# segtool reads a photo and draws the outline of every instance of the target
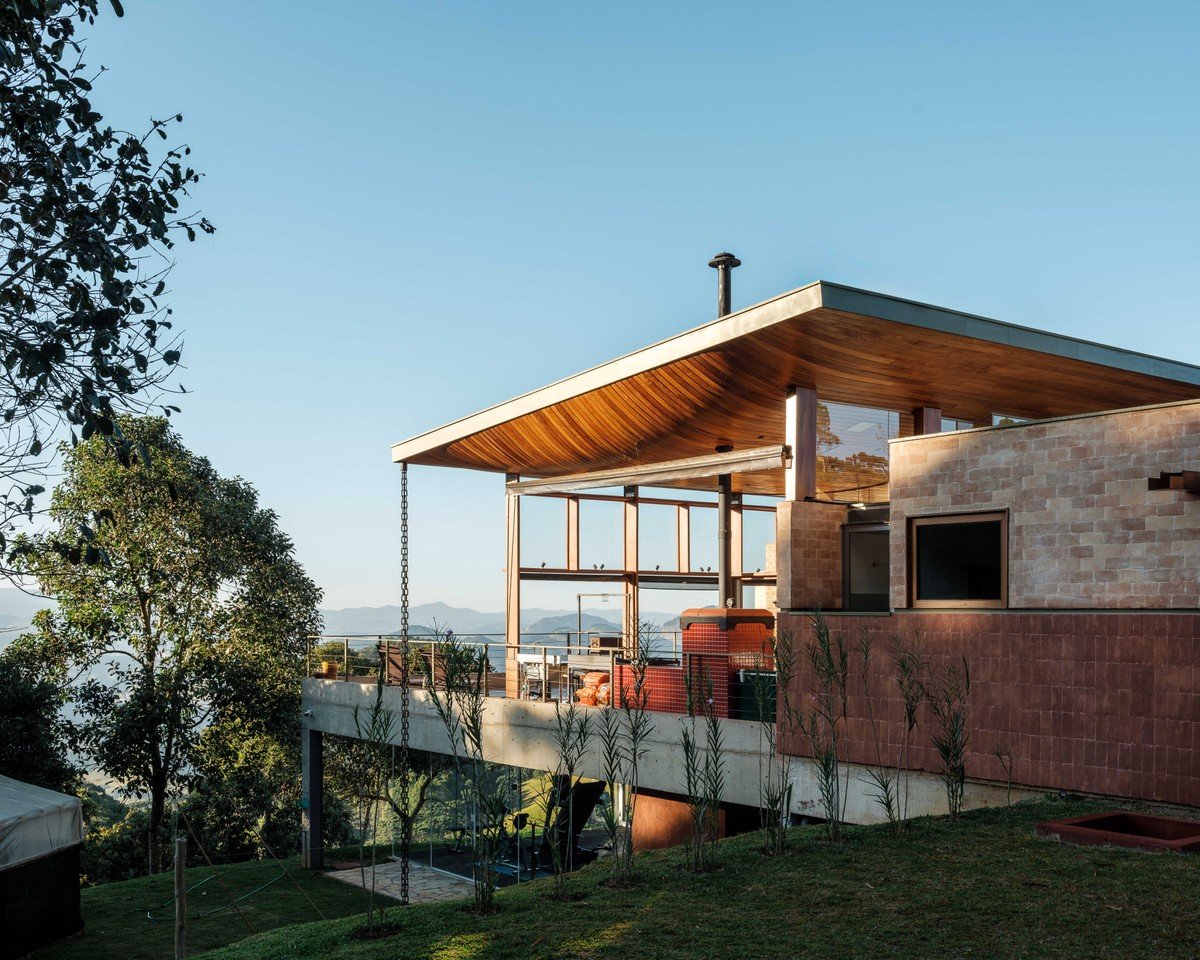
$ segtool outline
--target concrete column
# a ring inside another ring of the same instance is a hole
[[[311,869],[322,869],[324,865],[323,856],[323,733],[304,727],[301,734],[302,793],[301,801],[302,849],[302,866]]]
[[[817,428],[817,414],[818,402],[815,389],[797,386],[787,392],[785,411],[785,443],[791,448],[792,464],[786,471],[785,498],[790,501],[810,499],[816,496]]]

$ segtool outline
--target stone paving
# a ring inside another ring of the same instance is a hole
[[[425,903],[442,902],[471,897],[473,893],[473,885],[470,880],[440,872],[422,864],[410,863],[409,885],[410,903]],[[384,862],[376,865],[376,892],[400,900],[401,866],[400,862]],[[328,872],[326,876],[339,881],[362,887],[362,872],[357,868]],[[366,881],[370,882],[369,868]]]

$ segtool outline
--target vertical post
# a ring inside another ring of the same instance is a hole
[[[302,833],[301,844],[302,867],[310,869],[322,869],[323,864],[323,732],[303,727],[301,735],[302,793],[301,801],[302,813]]]
[[[638,543],[638,487],[628,485],[624,490],[623,518],[624,540],[623,552],[624,588],[625,645],[628,651],[636,654],[639,621],[638,598],[638,572],[639,566]]]
[[[578,570],[580,559],[580,503],[578,497],[567,497],[566,502],[566,560],[565,569],[570,570]]]
[[[731,561],[731,522],[732,478],[730,474],[722,474],[718,476],[717,521],[718,557],[718,605],[723,609],[729,607],[734,600],[732,584]]]
[[[941,432],[942,411],[939,407],[925,406],[920,406],[915,408],[913,412],[914,426],[914,435],[921,435]]]
[[[186,955],[186,915],[187,911],[186,898],[187,894],[185,878],[185,872],[187,841],[185,836],[176,836],[174,850],[175,861],[174,866],[175,920],[175,959],[182,960]]]
[[[515,698],[520,696],[520,682],[517,657],[520,646],[520,621],[521,601],[520,578],[520,496],[506,490],[506,615],[505,638],[506,643],[505,684],[506,697]],[[510,474],[506,476],[506,483],[518,481],[520,475]]]
[[[676,569],[680,572],[686,572],[691,570],[690,547],[690,507],[680,503],[676,508],[676,526],[677,552]]]
[[[742,494],[736,493],[731,495],[729,548],[730,566],[731,592],[735,607],[743,607],[743,596],[742,579],[744,571]]]
[[[794,501],[816,497],[817,425],[818,402],[816,392],[813,388],[796,386],[788,391],[785,403],[786,443],[791,449],[791,465],[786,469],[785,498]]]

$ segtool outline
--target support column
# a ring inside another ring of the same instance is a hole
[[[566,556],[565,569],[575,571],[579,570],[580,552],[580,503],[577,497],[567,497],[566,502]]]
[[[915,408],[913,412],[914,426],[914,435],[921,435],[941,432],[942,411],[939,407],[925,406],[920,406]]]
[[[636,651],[639,627],[638,580],[639,559],[638,550],[638,487],[628,485],[624,490],[623,521],[623,568],[625,572],[624,585],[624,619],[625,647],[630,651]]]
[[[322,869],[324,865],[323,852],[323,736],[321,732],[303,727],[301,734],[302,794],[301,801],[301,824],[302,830],[301,845],[302,866],[311,869]]]
[[[730,572],[732,592],[735,607],[744,607],[744,602],[742,578],[744,573],[742,493],[735,493],[731,495],[730,518]]]
[[[732,569],[731,522],[732,479],[730,474],[718,475],[717,522],[718,554],[718,606],[724,610],[737,600],[733,594]]]
[[[687,572],[691,570],[690,547],[690,506],[681,504],[676,507],[677,514],[676,518],[677,552],[676,569],[680,572]]]
[[[521,601],[520,576],[520,496],[506,491],[506,609],[505,632],[506,655],[505,660],[505,684],[506,698],[517,698],[520,693],[520,682],[516,657],[520,646],[520,623]],[[506,475],[506,482],[518,480],[519,474]]]
[[[817,423],[818,402],[815,389],[796,386],[788,391],[785,405],[786,417],[785,442],[791,449],[791,465],[786,469],[785,498],[792,501],[809,499],[816,497]]]

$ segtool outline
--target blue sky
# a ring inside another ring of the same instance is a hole
[[[398,601],[399,470],[389,462],[390,443],[709,319],[714,307],[712,253],[730,248],[745,261],[734,277],[735,308],[818,277],[1199,363],[1197,312],[1200,9],[1184,4],[496,4],[160,2],[125,0],[126,18],[104,17],[93,33],[89,62],[109,66],[95,99],[111,121],[139,130],[146,117],[181,112],[197,166],[208,174],[196,198],[219,232],[180,249],[172,302],[186,337],[182,434],[193,448],[253,482],[281,518],[331,607]],[[414,598],[496,609],[502,605],[502,480],[492,475],[413,469]],[[558,605],[564,597],[529,591],[527,605]]]

